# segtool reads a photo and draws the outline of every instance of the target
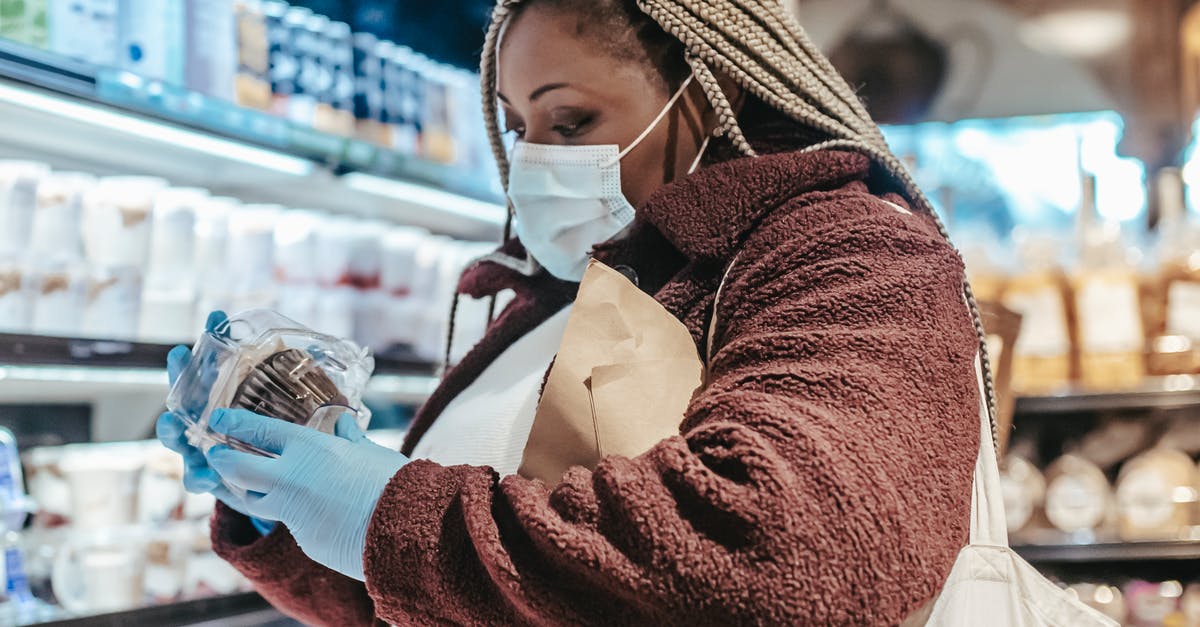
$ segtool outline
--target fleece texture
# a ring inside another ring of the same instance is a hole
[[[905,206],[860,154],[834,151],[809,154],[792,151],[719,163],[665,187],[640,211],[630,238],[598,248],[597,259],[635,272],[640,286],[686,324],[704,355],[716,288],[732,262],[720,303],[707,386],[691,403],[678,433],[636,458],[606,457],[595,470],[573,469],[555,489],[517,476],[500,479],[490,467],[448,467],[416,460],[399,471],[384,491],[371,521],[364,558],[366,585],[346,579],[308,560],[283,528],[257,540],[237,514],[221,507],[214,521],[214,544],[277,608],[312,625],[367,625],[379,620],[398,625],[896,625],[935,596],[967,538],[972,474],[979,443],[974,330],[962,296],[962,263],[928,217],[901,212],[883,200]],[[487,262],[464,275],[461,291],[479,296],[509,287],[518,293],[481,342],[448,376],[419,414],[404,450],[410,451],[444,407],[511,343],[572,300],[576,286],[542,276],[527,279]]]

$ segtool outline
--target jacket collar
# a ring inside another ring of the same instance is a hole
[[[750,157],[742,157],[715,164],[661,188],[639,210],[629,237],[596,246],[595,257],[611,266],[630,265],[642,273],[650,271],[664,276],[643,277],[642,287],[655,289],[688,260],[699,261],[725,260],[732,256],[747,234],[768,214],[795,197],[806,193],[833,190],[857,180],[866,180],[870,169],[869,158],[858,153],[842,151],[799,152],[793,151]],[[516,271],[485,260],[469,268],[461,277],[459,292],[478,298],[509,288],[521,292],[552,292],[568,303],[573,297],[578,284],[560,281],[543,272],[534,277],[525,277]],[[518,240],[509,240],[498,250],[521,259],[527,254]]]
[[[729,258],[749,232],[767,215],[788,201],[806,193],[833,190],[857,180],[866,180],[870,167],[869,159],[861,154],[842,151],[822,151],[810,153],[793,151],[754,157],[744,157],[716,164],[658,190],[639,212],[640,217],[660,231],[672,245],[692,260],[723,260]]]

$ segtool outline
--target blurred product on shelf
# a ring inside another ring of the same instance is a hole
[[[1077,583],[1067,586],[1067,590],[1075,594],[1080,600],[1122,625],[1129,627],[1200,627],[1200,583],[1186,583],[1175,580],[1153,582],[1133,579],[1123,582],[1111,582],[1101,583],[1091,582]]]
[[[41,601],[58,604],[77,615],[126,609],[247,590],[245,579],[210,551],[208,521],[214,502],[212,495],[187,495],[182,488],[182,461],[178,456],[163,450],[156,441],[98,444],[82,444],[31,449],[23,455],[35,516],[22,544],[29,557],[29,579],[34,593]]]
[[[1081,457],[1068,454],[1051,464],[1045,473],[1047,484],[1045,506],[1046,517],[1056,529],[1068,534],[1093,534],[1104,526],[1111,515],[1112,505],[1112,493],[1109,483],[1101,469],[1091,462]]]
[[[0,36],[48,48],[53,52],[104,68],[116,68],[140,77],[149,97],[160,97],[164,83],[278,116],[299,126],[338,137],[356,137],[404,155],[457,168],[471,176],[493,178],[490,146],[485,132],[477,75],[429,59],[409,48],[362,33],[354,33],[349,25],[280,0],[107,0],[92,3],[69,0],[0,0]]]
[[[1012,388],[1019,394],[1037,394],[1051,392],[1068,386],[1072,374],[1068,285],[1060,263],[1061,242],[1046,234],[1020,233],[1015,237],[1021,269],[1009,279],[1003,291],[1001,300],[1006,307],[1022,316],[1022,325],[1014,351]]]
[[[1096,208],[1096,177],[1089,175],[1084,177],[1083,200],[1078,212],[1078,243],[1077,260],[1070,277],[1076,315],[1077,348],[1080,384],[1086,389],[1103,391],[1131,388],[1142,382],[1145,374],[1143,356],[1145,332],[1141,316],[1138,275],[1128,256],[1129,249],[1122,236],[1119,225],[1101,220]]]
[[[193,91],[225,101],[235,102],[235,88],[238,72],[238,32],[234,6],[235,0],[186,0],[185,26],[186,56],[184,84]]]
[[[427,231],[376,221],[262,204],[244,205],[232,198],[214,198],[203,188],[171,188],[164,179],[120,175],[98,179],[83,173],[53,172],[38,163],[0,162],[0,221],[13,226],[0,241],[0,332],[166,343],[192,341],[210,311],[272,308],[330,335],[353,338],[381,353],[403,344],[424,360],[442,357],[453,286],[468,263],[492,250],[493,244],[460,242],[430,235]],[[483,336],[488,302],[465,298],[456,329],[457,357]]]
[[[49,43],[49,18],[48,13],[51,0],[0,0],[0,38],[5,38],[25,44],[41,48],[47,47]]]
[[[49,0],[49,46],[52,51],[65,56],[102,66],[116,66],[118,58],[119,26],[118,12],[119,5],[117,0],[89,1]]]
[[[1116,621],[1124,622],[1128,615],[1128,609],[1125,603],[1124,596],[1119,587],[1103,584],[1083,583],[1070,586],[1068,590],[1073,591],[1081,601],[1099,611],[1106,616]]]
[[[1197,510],[1200,481],[1195,464],[1189,456],[1182,452],[1164,448],[1155,448],[1125,463],[1120,473],[1116,489],[1116,499],[1119,516],[1119,535],[1125,541],[1179,540],[1180,533],[1193,524],[1200,524]]]
[[[186,13],[185,0],[118,0],[117,16],[118,48],[117,61],[119,67],[145,78],[180,85],[184,84],[187,44],[185,19]]]
[[[237,68],[234,90],[234,102],[242,106],[266,111],[272,109],[271,58],[271,32],[268,27],[264,5],[257,0],[234,0],[234,21],[236,25]]]
[[[1200,224],[1187,212],[1184,202],[1185,190],[1179,170],[1167,169],[1159,173],[1156,184],[1162,216],[1156,233],[1141,237],[1146,246],[1132,246],[1121,224],[1102,218],[1096,208],[1096,176],[1082,174],[1082,201],[1077,212],[1077,228],[1073,238],[1062,234],[1062,230],[1023,226],[1014,229],[1010,240],[1016,259],[1006,259],[1003,243],[986,229],[961,232],[965,260],[976,296],[983,302],[998,302],[1022,316],[1013,364],[1012,387],[1018,395],[1062,394],[1074,388],[1092,392],[1118,392],[1138,388],[1148,376],[1200,375],[1200,279]]]
[[[1042,474],[1032,463],[1018,455],[1008,455],[1003,462],[1001,470],[1001,486],[1003,495],[1007,527],[1010,534],[1016,534],[1045,516],[1044,512],[1046,493],[1046,481]]]

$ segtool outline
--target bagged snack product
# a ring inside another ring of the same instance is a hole
[[[273,311],[257,309],[236,314],[203,334],[193,350],[192,359],[177,380],[167,399],[167,407],[189,424],[188,433],[191,444],[206,450],[218,442],[240,450],[268,456],[272,454],[212,431],[208,426],[212,410],[216,408],[241,408],[332,434],[340,415],[350,412],[364,429],[371,415],[362,401],[362,392],[374,368],[374,360],[369,351],[352,342],[314,331]]]

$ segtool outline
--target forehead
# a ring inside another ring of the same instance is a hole
[[[577,17],[567,13],[535,5],[519,13],[505,28],[498,51],[497,68],[497,83],[499,91],[513,101],[524,100],[532,91],[545,84],[562,82],[601,89],[624,84],[623,91],[650,88],[647,63],[639,62],[635,54],[617,55],[605,44],[599,31],[586,28]],[[609,37],[620,37],[614,33],[609,33]]]

